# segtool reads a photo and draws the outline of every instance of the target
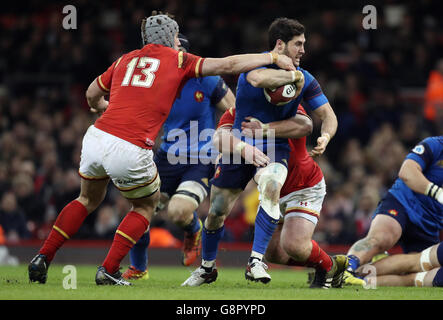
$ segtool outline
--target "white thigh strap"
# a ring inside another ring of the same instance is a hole
[[[433,269],[430,259],[430,252],[432,247],[430,247],[422,251],[420,258],[420,264],[422,271],[428,271],[432,269]]]

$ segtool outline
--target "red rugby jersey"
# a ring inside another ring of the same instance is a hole
[[[135,50],[124,55],[116,61],[100,76],[95,79],[102,90],[110,92],[108,108],[100,118],[93,124],[100,129],[143,148],[151,149],[160,129],[167,118],[178,93],[189,78],[201,76],[201,70],[204,58],[187,53],[177,51],[171,48],[156,44],[149,44],[138,50]]]
[[[288,165],[288,175],[280,193],[280,197],[283,197],[295,191],[311,187],[322,181],[323,175],[321,169],[309,154],[306,148],[306,137],[294,139],[288,139],[291,150]],[[218,128],[222,127],[229,128],[233,125],[235,117],[235,108],[229,108],[222,116],[219,121]],[[299,105],[297,113],[306,114],[306,112],[303,107]]]

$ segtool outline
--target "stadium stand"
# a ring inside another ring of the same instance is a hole
[[[102,73],[121,53],[140,47],[140,20],[155,8],[173,13],[193,44],[193,52],[200,55],[218,57],[236,53],[267,50],[264,27],[277,16],[290,16],[299,19],[310,32],[302,64],[316,76],[334,108],[339,120],[339,130],[319,162],[325,174],[328,190],[315,238],[320,244],[351,244],[368,230],[371,215],[379,199],[395,179],[402,160],[411,147],[426,136],[443,134],[442,102],[441,97],[443,72],[441,59],[443,55],[443,21],[439,16],[438,1],[376,1],[378,30],[364,30],[361,23],[363,3],[358,1],[328,4],[311,1],[296,4],[292,1],[253,1],[228,1],[216,2],[208,0],[176,1],[124,1],[124,7],[120,1],[72,1],[78,12],[78,29],[65,31],[62,27],[62,6],[53,1],[32,1],[2,8],[0,15],[0,220],[6,243],[43,239],[48,233],[58,211],[78,194],[80,179],[77,174],[82,135],[96,117],[89,113],[84,93],[93,76]],[[124,200],[110,185],[110,191],[102,206],[86,220],[76,239],[111,239],[112,231],[128,208]],[[250,222],[251,200],[247,191],[241,198],[227,222],[226,242],[251,242],[253,229]],[[180,231],[160,213],[153,222],[153,227],[161,227],[180,239]],[[234,90],[236,85],[236,77],[226,77],[225,81]],[[207,200],[197,211],[202,218],[207,213]]]

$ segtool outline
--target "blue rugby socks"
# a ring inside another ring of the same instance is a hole
[[[224,234],[224,224],[221,228],[214,230],[208,230],[203,226],[202,239],[202,266],[205,268],[212,268],[215,264],[215,260],[217,255],[219,242],[222,238]]]
[[[270,240],[278,224],[279,220],[274,219],[266,213],[266,212],[260,205],[258,211],[255,221],[255,225],[253,245],[252,250],[253,252],[252,257],[255,254],[261,261],[261,258],[265,253]]]
[[[197,233],[199,231],[200,227],[199,218],[196,211],[194,211],[193,216],[193,218],[190,224],[184,227],[183,229],[186,233],[193,234]]]
[[[130,263],[133,267],[137,269],[137,270],[144,271],[147,269],[148,258],[148,254],[147,250],[150,242],[150,234],[149,230],[148,230],[131,249],[130,252]]]

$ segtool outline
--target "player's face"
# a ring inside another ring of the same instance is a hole
[[[284,54],[291,58],[295,66],[299,66],[300,64],[300,60],[304,53],[305,53],[304,49],[304,45],[306,41],[305,38],[304,34],[298,36],[294,36],[291,40],[286,43],[285,48],[283,54]]]

